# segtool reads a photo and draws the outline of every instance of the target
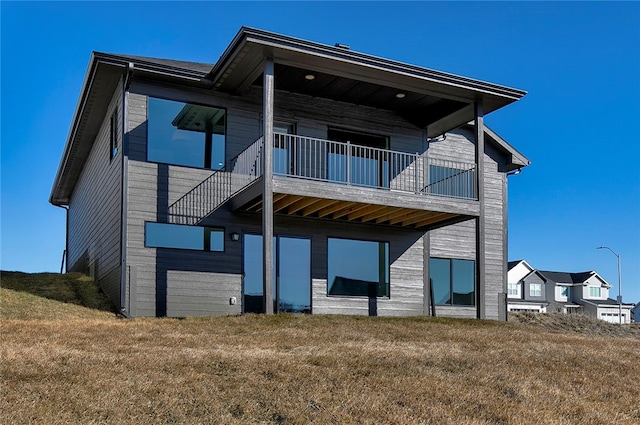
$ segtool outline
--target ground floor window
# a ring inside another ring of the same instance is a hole
[[[330,238],[328,238],[328,247],[327,295],[389,297],[390,293],[389,264],[389,243],[385,242]]]
[[[218,228],[195,226],[150,222],[145,223],[145,247],[170,248],[206,251],[224,251],[224,229]]]
[[[475,261],[471,260],[436,258],[431,258],[429,264],[430,278],[432,286],[435,303],[439,305],[454,305],[471,306],[475,305]]]

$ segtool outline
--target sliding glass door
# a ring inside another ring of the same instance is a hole
[[[275,284],[273,298],[275,312],[306,313],[311,313],[311,242],[310,238],[277,236],[273,239],[275,258],[273,280]],[[244,302],[243,307],[244,313],[264,313],[263,303],[264,297],[263,286],[262,235],[245,234],[243,243],[244,271],[243,294]]]

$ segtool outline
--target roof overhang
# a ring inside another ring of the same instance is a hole
[[[190,63],[177,61],[156,60],[147,58],[92,52],[89,67],[87,71],[59,167],[54,182],[49,202],[55,205],[68,205],[71,195],[105,117],[114,92],[121,81],[126,81],[129,76],[135,74],[136,78],[157,80],[201,87],[210,87],[212,83],[205,78],[212,65]]]
[[[260,85],[265,59],[272,58],[276,67],[275,76],[276,89],[389,110],[395,112],[419,128],[426,129],[428,137],[435,137],[474,119],[474,102],[481,101],[485,115],[520,99],[525,95],[525,91],[377,57],[349,50],[246,27],[242,27],[213,69],[208,78],[212,80],[214,89],[234,94],[241,93],[252,85]],[[304,77],[310,73],[315,79],[307,81]],[[401,99],[395,96],[400,93],[404,95]]]

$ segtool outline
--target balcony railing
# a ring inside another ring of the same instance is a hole
[[[476,200],[476,165],[471,163],[433,159],[417,153],[413,154],[320,139],[274,132],[273,173],[276,175],[322,181],[333,183],[440,196]]]
[[[336,184],[348,185],[445,197],[476,200],[476,165],[471,163],[433,159],[417,153],[413,154],[320,139],[279,133],[274,133],[273,175],[320,181]],[[230,198],[263,174],[263,138],[261,137],[231,160],[230,172],[225,169],[215,172],[171,205],[168,210],[171,222],[183,224],[196,224],[223,204]]]

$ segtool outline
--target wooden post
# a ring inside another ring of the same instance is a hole
[[[263,290],[264,300],[264,310],[265,314],[273,314],[274,310],[273,295],[274,284],[273,279],[274,254],[273,249],[273,132],[274,102],[274,67],[273,58],[265,58],[263,80],[264,133],[263,178],[263,208],[262,212],[263,242],[263,278],[264,286]]]
[[[477,100],[474,105],[474,124],[476,144],[475,154],[477,183],[476,187],[479,206],[479,216],[476,220],[476,290],[477,318],[484,319],[486,314],[485,297],[485,217],[484,190],[484,136],[483,107],[482,100]]]

